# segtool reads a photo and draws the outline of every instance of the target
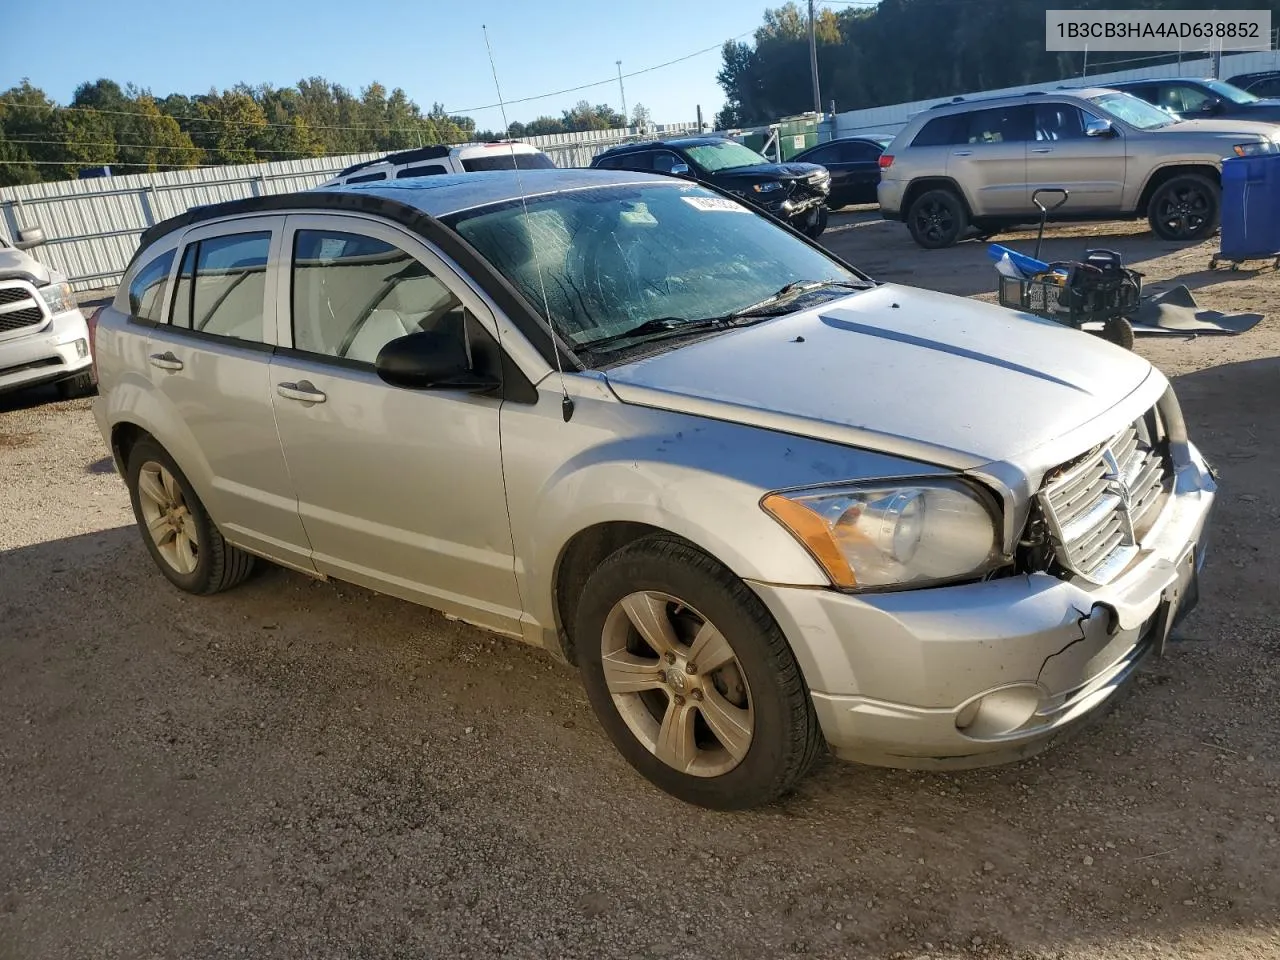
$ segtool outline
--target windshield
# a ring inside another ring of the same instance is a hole
[[[556,166],[547,155],[540,152],[514,153],[510,150],[494,148],[492,153],[462,160],[462,166],[466,172],[520,169],[550,169]]]
[[[1220,97],[1233,103],[1240,105],[1257,102],[1260,98],[1228,83],[1216,80],[1206,80],[1202,83]]]
[[[1089,99],[1104,111],[1136,128],[1146,130],[1155,129],[1170,125],[1176,121],[1166,112],[1132,95],[1116,91],[1093,97]]]
[[[706,171],[710,173],[728,169],[770,163],[768,159],[755,151],[739,143],[727,140],[683,148],[684,152],[696,163]]]
[[[798,281],[860,282],[861,278],[761,215],[694,184],[656,183],[581,189],[527,199],[527,217],[519,202],[465,212],[450,219],[451,225],[521,291],[542,314],[544,286],[552,323],[562,337],[575,346],[615,335],[649,321],[670,318],[693,320],[722,316],[768,299],[788,284]]]

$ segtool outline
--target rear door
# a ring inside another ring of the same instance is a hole
[[[1027,166],[1028,200],[1040,189],[1066,189],[1070,195],[1060,211],[1065,214],[1119,212],[1122,208],[1126,166],[1126,140],[1118,127],[1113,128],[1115,137],[1089,137],[1085,135],[1086,122],[1099,118],[1068,102],[1036,102],[1033,108],[1035,122],[1034,139],[1028,146]],[[1060,197],[1043,197],[1043,202],[1052,206]]]
[[[420,329],[448,333],[467,356],[497,349],[495,320],[485,304],[427,243],[386,223],[355,216],[308,214],[287,217],[277,304],[280,346],[271,364],[271,401],[304,524],[319,571],[446,611],[501,632],[519,635],[520,606],[504,486],[499,428],[501,397],[446,390],[420,391],[389,386],[374,373],[374,360],[385,343]]]
[[[974,207],[976,216],[1003,216],[1027,214],[1032,210],[1027,189],[1027,147],[1033,128],[1032,107],[1025,103],[964,113],[963,141],[952,147],[947,166],[947,174],[961,184]]]
[[[275,344],[274,272],[267,266],[277,260],[283,220],[279,217],[256,217],[204,226],[187,232],[174,279],[168,321],[151,328],[148,355],[151,380],[174,413],[184,435],[165,439],[179,448],[170,451],[189,475],[222,533],[234,543],[300,569],[314,572],[291,481],[282,454],[271,405],[270,360]]]

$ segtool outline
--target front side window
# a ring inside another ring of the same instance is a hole
[[[175,251],[170,250],[152,260],[141,269],[130,283],[129,292],[130,315],[135,318],[155,322],[161,322],[165,298],[164,293],[175,256]]]
[[[649,320],[691,320],[719,317],[767,299],[792,282],[825,281],[861,283],[862,278],[747,207],[690,183],[672,182],[584,189],[527,199],[527,215],[518,202],[464,212],[446,220],[533,304],[569,343],[581,345],[623,332]]]
[[[1035,123],[1035,139],[1039,141],[1053,141],[1085,138],[1084,125],[1085,119],[1080,109],[1072,105],[1063,103],[1039,103],[1034,107]]]
[[[208,334],[255,342],[263,342],[263,329],[266,271],[271,233],[263,231],[207,238],[188,245],[184,253],[175,290],[172,318],[172,325]]]
[[[653,154],[653,171],[668,174],[672,171],[677,164],[683,164],[686,162],[674,153],[667,151],[660,151]]]
[[[737,168],[770,163],[768,159],[755,151],[737,142],[728,140],[682,147],[685,152],[699,167],[710,173]]]
[[[802,162],[811,163],[821,165],[838,162],[837,150],[837,146],[833,144],[820,147],[803,156]]]
[[[378,239],[351,233],[328,230],[300,230],[295,234],[292,267],[292,327],[294,348],[311,353],[372,364],[385,343],[408,334],[426,330],[455,335],[460,345],[464,343],[464,310],[459,300],[425,265],[400,248]]]

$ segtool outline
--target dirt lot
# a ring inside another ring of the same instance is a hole
[[[0,401],[0,958],[297,957],[1120,957],[1280,958],[1280,629],[1276,626],[1280,508],[1280,277],[1270,272],[1206,273],[1210,246],[1182,250],[1124,225],[1053,231],[1050,254],[1065,257],[1089,243],[1117,248],[1155,279],[1187,281],[1207,306],[1272,314],[1244,337],[1141,340],[1138,347],[1175,380],[1197,440],[1223,471],[1222,494],[1202,604],[1167,659],[1149,664],[1119,709],[1063,748],[1018,766],[958,775],[913,774],[824,763],[795,796],[772,808],[735,816],[704,813],[665,797],[634,775],[597,730],[575,676],[540,655],[392,599],[271,569],[237,591],[200,601],[171,590],[145,554],[85,402],[51,403],[52,392]],[[973,296],[991,290],[994,276],[980,243],[925,255],[896,226],[842,215],[827,238],[833,248],[879,277]]]

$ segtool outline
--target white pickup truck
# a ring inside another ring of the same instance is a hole
[[[92,393],[96,385],[88,325],[77,305],[65,277],[49,269],[23,251],[44,241],[40,231],[24,231],[18,243],[14,244],[0,237],[0,393],[53,381],[63,399]]]

